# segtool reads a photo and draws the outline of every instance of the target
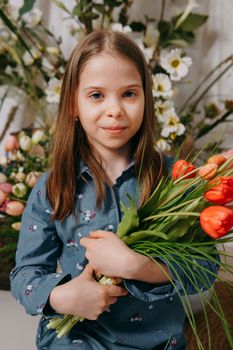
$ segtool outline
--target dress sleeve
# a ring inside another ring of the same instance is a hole
[[[51,221],[51,207],[49,203],[46,199],[46,184],[47,174],[43,174],[39,179],[31,192],[25,209],[22,216],[22,222],[16,254],[16,264],[10,274],[11,286],[11,290],[14,297],[24,306],[27,313],[35,315],[52,311],[48,303],[49,295],[54,287],[71,279],[71,275],[57,272],[57,261],[61,254],[62,244],[57,234],[54,222]]]
[[[160,258],[160,261],[167,266],[173,278],[173,282],[155,285],[156,284],[147,283],[139,281],[127,280],[123,281],[127,289],[133,296],[146,302],[151,302],[156,300],[163,299],[177,295],[193,295],[209,289],[214,282],[219,268],[219,256],[217,255],[212,257],[215,262],[198,259],[194,259],[190,256],[189,262],[178,262],[174,259],[172,263],[168,263],[165,258]]]

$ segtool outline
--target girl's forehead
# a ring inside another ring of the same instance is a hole
[[[121,80],[131,80],[132,84],[141,82],[141,77],[139,72],[136,66],[136,64],[128,59],[116,54],[103,53],[95,56],[89,59],[81,71],[79,79],[80,84],[84,85],[89,84],[94,82],[92,81],[101,82],[107,82],[112,81],[112,84],[116,79],[119,83]]]

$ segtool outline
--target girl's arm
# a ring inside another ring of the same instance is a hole
[[[117,276],[125,279],[124,283],[127,289],[136,297],[145,301],[152,301],[158,299],[162,299],[177,293],[179,291],[182,295],[184,291],[188,294],[196,294],[198,291],[208,289],[214,281],[216,272],[218,268],[218,256],[215,257],[215,261],[208,261],[200,259],[196,259],[196,263],[205,267],[206,271],[204,276],[200,271],[194,261],[192,255],[187,262],[177,261],[177,256],[174,262],[170,265],[165,257],[155,261],[130,249],[126,244],[113,233],[99,230],[90,233],[89,237],[84,238],[80,240],[80,244],[86,248],[86,256],[96,272],[112,277]]]

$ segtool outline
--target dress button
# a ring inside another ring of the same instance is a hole
[[[122,344],[123,343],[123,339],[119,337],[119,338],[116,339],[116,340],[118,344]]]

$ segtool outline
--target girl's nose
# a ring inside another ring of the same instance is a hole
[[[114,105],[110,106],[108,109],[107,107],[106,114],[107,116],[115,118],[119,117],[121,114],[121,110],[120,106],[116,105]]]

